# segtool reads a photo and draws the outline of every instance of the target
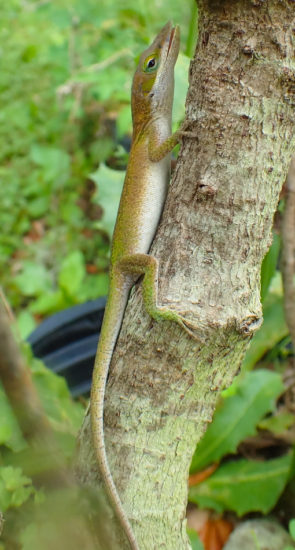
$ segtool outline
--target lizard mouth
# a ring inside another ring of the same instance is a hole
[[[166,59],[175,53],[177,58],[177,56],[179,48],[179,28],[180,27],[176,26],[169,29],[169,33],[166,40],[169,38],[168,46],[167,48]]]
[[[175,33],[175,27],[173,27],[171,31],[170,36],[168,47],[167,55],[167,57],[170,51],[173,40]]]

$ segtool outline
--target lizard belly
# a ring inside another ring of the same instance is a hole
[[[112,263],[123,256],[138,253],[146,253],[148,252],[159,222],[166,197],[170,174],[170,155],[167,155],[164,159],[159,162],[152,163],[145,157],[138,155],[135,169],[127,170],[125,181],[120,203],[114,234],[113,241],[115,244],[112,249]],[[134,166],[133,162],[130,166]]]
[[[138,247],[141,252],[147,253],[150,247],[158,226],[167,194],[170,172],[170,155],[168,159],[164,158],[161,162],[155,163],[150,168],[147,177],[147,184],[142,193],[142,201],[139,210],[138,229]]]

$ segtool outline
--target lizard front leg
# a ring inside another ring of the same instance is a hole
[[[161,143],[158,143],[158,138],[154,134],[152,129],[151,134],[149,141],[149,145],[148,149],[149,159],[152,162],[158,162],[164,158],[182,139],[184,137],[192,138],[196,138],[197,136],[194,132],[186,131],[184,125],[175,132]]]

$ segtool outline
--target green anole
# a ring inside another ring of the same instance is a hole
[[[142,53],[134,76],[132,88],[132,108],[133,134],[130,154],[113,237],[111,252],[109,292],[96,356],[91,393],[91,420],[94,445],[100,470],[110,501],[133,550],[139,550],[133,531],[123,507],[110,471],[105,448],[103,418],[105,389],[110,364],[122,322],[130,290],[139,277],[143,275],[142,292],[146,310],[153,319],[175,321],[191,334],[188,323],[175,311],[157,305],[157,295],[158,260],[147,254],[157,228],[166,196],[170,175],[170,152],[179,141],[181,136],[191,134],[179,130],[171,135],[171,124],[174,87],[174,66],[179,53],[180,37],[179,26],[173,27],[169,21],[161,30],[149,48]]]

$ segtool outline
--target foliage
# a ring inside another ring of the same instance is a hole
[[[291,537],[295,542],[295,519],[291,519],[289,523],[289,532]],[[288,544],[288,546],[283,549],[285,550],[294,550],[294,546],[289,546]]]
[[[289,523],[289,532],[291,537],[295,542],[295,519],[291,519]],[[288,546],[283,549],[285,550],[294,550],[294,546],[292,546],[288,545]]]
[[[40,504],[47,497],[42,488],[35,484],[34,477],[38,476],[47,463],[50,464],[50,457],[45,457],[41,463],[34,457],[34,453],[22,436],[15,417],[3,389],[0,385],[0,413],[1,417],[0,434],[0,455],[1,459],[0,470],[0,509],[8,514],[9,521],[5,529],[6,537],[18,538],[18,531],[22,526],[22,520],[16,530],[13,512],[17,514],[20,509],[24,509],[28,506],[33,506],[32,515],[36,512]],[[29,345],[23,345],[23,352],[26,362],[30,367],[34,384],[37,389],[42,405],[52,427],[60,450],[67,461],[71,460],[76,443],[77,433],[82,421],[84,410],[80,403],[73,402],[64,379],[58,376],[49,370],[38,360],[33,357]]]
[[[167,4],[165,0],[147,5],[134,0],[128,0],[123,4],[102,0],[99,5],[93,0],[83,2],[66,0],[46,2],[12,0],[1,4],[0,11],[1,24],[0,35],[6,53],[2,57],[0,81],[1,106],[0,155],[0,222],[5,231],[0,233],[0,270],[3,275],[2,284],[13,308],[21,316],[19,326],[25,337],[40,317],[106,293],[109,245],[119,188],[123,179],[123,173],[112,168],[124,168],[126,164],[126,149],[131,134],[130,85],[138,56],[167,19]],[[192,53],[192,29],[188,32],[191,3],[184,3],[180,14],[176,1],[169,4],[169,17],[182,25],[182,47]],[[189,59],[181,54],[177,70],[175,104],[176,123],[183,116]],[[71,286],[64,280],[64,270],[68,270],[71,264],[76,275]],[[89,178],[100,182],[96,193]]]
[[[256,426],[260,419],[268,412],[274,410],[275,405],[275,401],[284,388],[279,374],[273,373],[269,371],[261,369],[252,373],[247,373],[244,377],[237,379],[229,389],[223,392],[223,398],[215,412],[213,422],[209,425],[203,438],[198,446],[197,451],[193,457],[191,465],[191,473],[200,470],[209,464],[218,460],[226,454],[236,452],[238,444],[247,437],[256,433]]]
[[[291,519],[293,520],[290,520],[289,525],[289,531],[291,536],[295,541],[295,519]]]
[[[273,241],[271,246],[268,252],[264,258],[262,263],[261,270],[261,300],[264,302],[268,292],[271,282],[273,278],[276,273],[281,245],[281,241],[279,236],[277,233],[273,233]]]
[[[244,375],[238,378],[230,388],[224,392],[222,401],[216,409],[212,423],[208,428],[196,451],[191,464],[191,472],[199,471],[209,464],[220,459],[228,454],[237,452],[238,444],[247,437],[255,434],[257,425],[267,413],[274,411],[276,400],[282,392],[284,388],[279,374],[261,369]],[[235,511],[239,516],[254,510],[266,513],[272,509],[283,489],[291,473],[292,461],[292,453],[272,460],[257,461],[239,458],[225,462],[214,472],[212,476],[190,490],[189,499],[201,506],[212,508],[219,512],[229,509]],[[284,422],[280,425],[285,427]]]
[[[102,163],[97,170],[89,176],[95,183],[97,187],[97,202],[103,207],[103,214],[101,219],[98,223],[98,227],[103,227],[110,237],[111,237],[114,227],[124,179],[122,173],[110,169]]]
[[[220,513],[226,510],[233,510],[240,516],[250,512],[261,512],[265,514],[272,510],[284,488],[289,477],[293,458],[293,454],[291,453],[281,457],[271,460],[261,462],[252,460],[240,459],[236,461],[231,460],[221,465],[212,476],[195,487],[190,489],[189,500],[198,504],[202,507],[207,507],[215,510]]]
[[[262,359],[270,349],[274,351],[273,358],[278,356],[282,353],[289,353],[284,351],[289,340],[284,340],[288,335],[288,329],[286,325],[283,308],[283,292],[281,274],[278,268],[278,259],[280,251],[280,238],[274,233],[273,243],[263,261],[261,273],[261,294],[263,301],[263,316],[264,320],[262,326],[253,338],[243,362],[243,369],[246,370],[252,369],[258,361]]]
[[[192,529],[188,529],[188,533],[192,550],[204,550],[204,547],[197,533]]]
[[[53,428],[59,436],[59,439],[68,457],[70,457],[74,448],[76,435],[82,421],[84,408],[79,403],[72,400],[66,383],[64,379],[46,368],[42,362],[33,356],[29,345],[24,344],[22,348],[26,362],[30,367],[34,384],[36,387],[45,412]],[[20,431],[18,425],[1,385],[0,387],[1,437],[0,441],[1,445],[5,447],[3,458],[4,463],[9,463],[11,457],[9,450],[16,453],[21,451],[27,446]]]
[[[0,468],[0,508],[3,513],[10,508],[17,508],[27,501],[31,495],[35,493],[35,489],[32,485],[31,479],[23,475],[21,468],[9,466]]]
[[[277,355],[283,350],[287,342],[283,340],[288,336],[288,328],[287,328],[284,316],[282,295],[269,294],[266,299],[263,305],[264,322],[261,328],[254,336],[251,342],[243,363],[243,369],[246,370],[252,369],[258,361],[262,359],[270,350],[275,350]],[[280,282],[280,275],[278,274],[277,278]]]

